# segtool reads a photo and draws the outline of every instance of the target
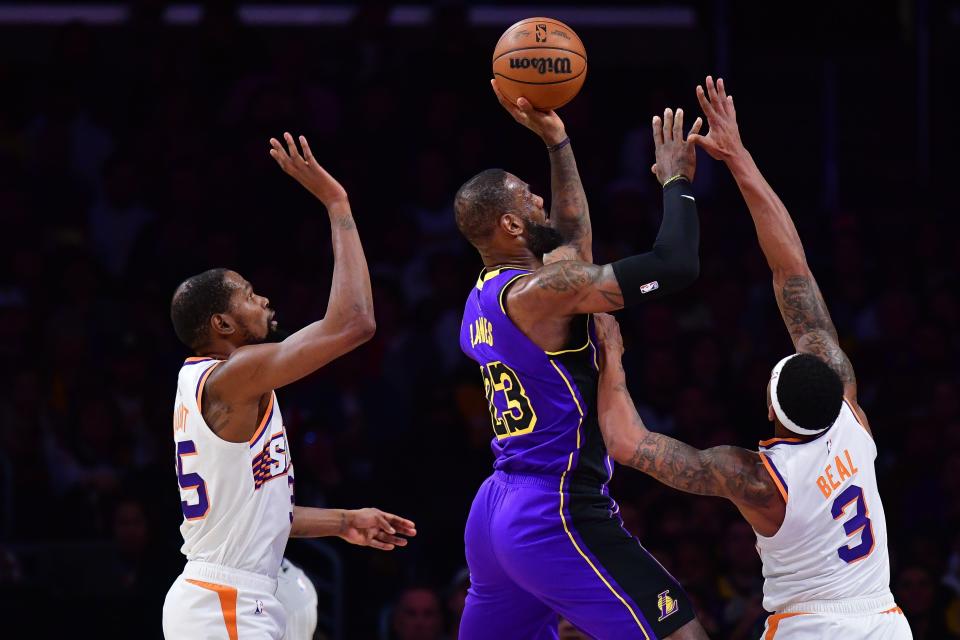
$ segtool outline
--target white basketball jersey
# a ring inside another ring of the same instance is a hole
[[[177,473],[184,518],[180,528],[184,541],[181,550],[189,561],[206,562],[276,578],[291,528],[293,501],[293,469],[279,406],[273,393],[263,418],[249,442],[230,443],[216,435],[205,422],[200,411],[203,388],[209,373],[223,361],[200,357],[187,359],[179,373],[174,415],[174,434]]]
[[[889,594],[890,571],[885,516],[877,485],[874,463],[877,451],[873,438],[859,422],[851,407],[844,401],[839,418],[825,433],[810,441],[776,438],[761,443],[760,455],[786,501],[785,518],[779,531],[772,537],[757,536],[765,580],[763,607],[774,613],[798,603],[866,598]]]

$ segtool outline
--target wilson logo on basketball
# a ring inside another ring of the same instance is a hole
[[[519,58],[510,57],[508,66],[512,69],[525,69],[532,68],[541,74],[551,73],[564,74],[568,74],[572,73],[570,59],[565,57],[549,58],[529,58],[525,57]]]

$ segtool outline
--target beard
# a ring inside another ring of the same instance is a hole
[[[245,324],[238,326],[238,330],[245,345],[268,343],[269,342],[279,342],[288,337],[288,333],[279,329],[279,327],[274,325],[273,322],[268,320],[265,332],[255,331]]]
[[[553,227],[530,221],[526,222],[528,248],[539,258],[555,250],[563,244],[563,239],[560,233]]]

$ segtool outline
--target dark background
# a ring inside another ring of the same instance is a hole
[[[505,115],[487,85],[492,47],[507,24],[475,26],[463,5],[443,3],[420,26],[392,26],[388,4],[365,4],[345,25],[265,27],[243,24],[228,3],[212,3],[197,25],[165,25],[162,2],[138,3],[122,25],[0,23],[0,608],[36,637],[56,637],[84,626],[102,637],[158,637],[163,594],[181,569],[179,510],[170,434],[175,375],[186,353],[169,322],[169,298],[179,280],[215,265],[236,269],[272,300],[282,327],[290,331],[324,315],[332,263],[326,214],[267,154],[269,136],[306,134],[319,161],[347,186],[373,275],[378,331],[372,342],[278,395],[291,441],[300,504],[344,507],[377,506],[416,519],[420,534],[410,547],[387,555],[328,541],[341,565],[346,638],[376,638],[393,624],[389,608],[406,585],[420,585],[421,612],[397,623],[405,638],[453,637],[460,605],[456,574],[463,566],[462,529],[473,493],[491,467],[489,419],[476,366],[458,351],[459,316],[482,263],[453,224],[452,195],[464,180],[487,166],[503,166],[549,197],[548,161],[540,141]],[[736,98],[743,140],[791,210],[859,381],[860,399],[874,426],[892,560],[892,586],[919,639],[960,636],[960,460],[958,237],[955,170],[957,73],[960,68],[960,4],[949,2],[806,3],[803,9],[720,1],[687,3],[688,26],[578,26],[591,59],[581,96],[562,110],[591,204],[597,261],[609,261],[649,247],[659,222],[659,188],[650,175],[649,119],[667,105],[698,113],[693,87],[708,73],[723,75]],[[790,350],[748,215],[725,168],[703,155],[695,184],[702,220],[702,276],[691,289],[664,301],[620,313],[630,385],[647,425],[703,447],[727,442],[751,447],[770,434],[763,391],[771,365]],[[682,495],[623,468],[613,482],[629,527],[687,587],[712,638],[756,638],[762,625],[760,567],[751,530],[724,501]],[[330,575],[315,548],[294,540],[288,552],[321,580]],[[563,20],[567,3],[542,10]]]

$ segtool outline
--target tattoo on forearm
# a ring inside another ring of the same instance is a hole
[[[845,384],[855,383],[856,379],[852,365],[848,358],[839,345],[838,335],[818,286],[812,276],[801,275],[787,277],[781,288],[777,290],[777,301],[791,337],[798,351],[815,355],[823,360],[837,372]]]
[[[551,154],[552,206],[552,215],[555,216],[558,229],[567,241],[574,241],[586,238],[591,232],[588,204],[578,172],[572,148],[568,146]]]
[[[337,219],[335,223],[340,229],[347,230],[352,230],[356,228],[355,222],[352,216],[347,215]]]
[[[767,479],[758,454],[729,446],[722,446],[700,451],[670,437],[650,432],[638,445],[629,465],[648,474],[677,489],[687,492],[702,495],[722,496],[754,506],[764,506],[777,497],[777,490]]]

